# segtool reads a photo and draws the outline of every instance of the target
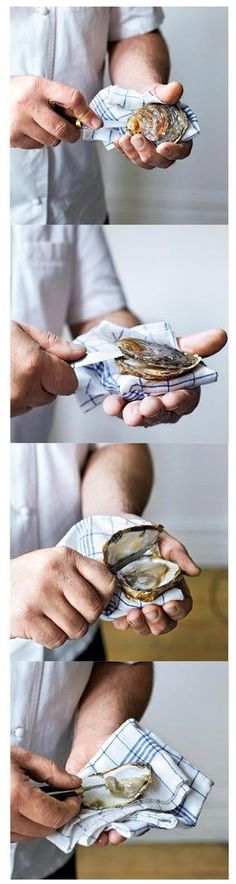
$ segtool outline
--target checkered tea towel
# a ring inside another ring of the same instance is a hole
[[[78,774],[82,780],[88,775],[105,772],[122,764],[141,762],[149,765],[153,774],[153,781],[144,793],[135,801],[121,808],[94,810],[82,809],[78,818],[50,836],[49,840],[67,854],[78,844],[88,846],[93,845],[102,832],[114,829],[126,838],[137,837],[152,829],[158,828],[171,829],[180,824],[189,827],[196,825],[204,803],[214,783],[198,769],[149,730],[143,728],[133,719],[128,719],[112,734],[86,766]]]
[[[163,104],[155,92],[149,90],[143,95],[133,90],[129,90],[115,86],[108,86],[100,91],[91,102],[90,106],[101,119],[104,126],[97,130],[85,127],[81,128],[81,136],[83,140],[93,140],[102,141],[106,149],[110,150],[114,148],[113,140],[118,136],[121,136],[127,133],[126,125],[129,118],[135,111],[151,102],[157,104]],[[187,104],[180,102],[176,106],[181,108],[186,114],[188,118],[188,127],[180,141],[186,141],[200,133],[200,129],[197,117]]]
[[[103,401],[106,394],[119,394],[127,401],[141,400],[147,396],[159,396],[171,390],[178,390],[182,388],[190,388],[217,381],[218,375],[216,371],[210,369],[201,361],[195,369],[170,380],[155,381],[145,380],[134,376],[120,374],[115,360],[122,355],[116,343],[123,337],[133,337],[178,348],[175,335],[169,322],[159,322],[140,325],[132,328],[125,328],[108,321],[102,321],[98,326],[76,338],[76,342],[83,343],[87,351],[87,355],[75,364],[74,368],[79,384],[75,394],[83,411],[88,412]]]
[[[95,559],[103,560],[102,550],[103,546],[111,536],[114,533],[127,527],[143,524],[151,524],[150,522],[138,517],[130,519],[117,516],[105,516],[95,515],[82,520],[74,525],[67,533],[59,543],[59,545],[67,546],[78,551],[83,555]],[[148,603],[127,597],[120,587],[114,594],[100,618],[104,620],[114,620],[128,613],[132,608],[143,608]],[[151,604],[162,605],[173,600],[183,601],[184,597],[182,590],[177,586],[165,591]]]

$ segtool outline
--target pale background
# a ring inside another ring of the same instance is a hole
[[[183,98],[197,114],[201,129],[201,135],[196,137],[191,157],[185,161],[177,163],[168,170],[157,170],[149,172],[135,168],[113,150],[108,154],[100,144],[99,153],[101,159],[109,212],[112,222],[144,224],[155,223],[199,224],[206,223],[227,223],[227,7],[173,7],[164,6],[165,18],[161,30],[169,46],[172,63],[170,79],[180,81],[185,87]]]
[[[155,731],[160,738],[167,742],[214,780],[215,784],[205,804],[197,827],[190,829],[179,827],[172,832],[157,831],[143,836],[142,840],[154,842],[172,841],[227,841],[227,775],[228,737],[227,730],[228,712],[227,707],[228,685],[228,663],[203,663],[162,662],[155,665],[155,682],[151,701],[141,723]]]
[[[127,297],[129,307],[144,321],[169,320],[176,334],[187,334],[214,327],[224,327],[227,331],[228,320],[227,263],[227,227],[222,225],[182,226],[129,226],[115,225],[104,230]],[[201,403],[194,413],[181,419],[176,425],[166,425],[145,429],[127,427],[123,421],[105,415],[100,405],[88,414],[81,414],[75,395],[67,399],[60,398],[56,404],[55,417],[50,437],[52,441],[118,441],[196,442],[227,442],[227,348],[207,361],[208,365],[219,371],[218,382],[202,388]]]

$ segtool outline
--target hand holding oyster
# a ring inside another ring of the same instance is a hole
[[[158,541],[159,535],[163,529],[163,525],[142,525],[126,528],[113,534],[103,547],[103,559],[106,564],[116,576],[126,596],[146,602],[154,601],[162,593],[173,586],[182,574],[176,562],[166,560],[161,556]]]
[[[185,353],[177,348],[142,339],[129,337],[131,338],[122,338],[117,342],[122,355],[120,358],[116,359],[116,364],[119,368],[120,374],[129,374],[149,380],[157,380],[174,378],[194,369],[201,362],[201,357],[196,354]]]

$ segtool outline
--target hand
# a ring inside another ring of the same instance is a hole
[[[178,620],[181,620],[189,614],[192,608],[192,599],[185,580],[181,579],[178,584],[184,595],[184,601],[171,601],[162,606],[158,606],[147,602],[142,609],[134,608],[125,616],[113,621],[113,626],[118,629],[125,630],[131,627],[140,635],[146,636],[151,634],[156,635],[166,634],[176,628]],[[192,559],[189,555],[183,544],[163,530],[159,536],[158,543],[161,554],[165,558],[178,564],[182,572],[190,576],[197,576],[200,572],[200,568]]]
[[[97,621],[116,589],[117,581],[105,564],[88,558],[69,548],[61,546],[50,549],[37,550],[14,559],[11,564],[11,639],[16,637],[35,641],[48,648],[60,647],[68,639],[79,639],[87,633],[89,626]]]
[[[80,772],[100,748],[107,739],[111,736],[111,732],[108,733],[101,729],[100,724],[97,720],[92,729],[87,727],[83,736],[82,731],[78,731],[74,739],[71,751],[68,757],[65,767],[68,772],[76,775],[79,770]],[[121,843],[126,839],[113,829],[108,832],[102,832],[98,838],[96,843],[101,846],[105,846],[109,844],[117,845]]]
[[[166,423],[176,423],[184,415],[192,413],[198,405],[200,398],[200,387],[196,387],[192,389],[183,389],[169,392],[160,396],[147,396],[140,401],[134,401],[127,404],[125,399],[121,396],[117,395],[110,395],[105,398],[103,405],[104,412],[111,416],[122,417],[125,423],[129,426],[141,426],[148,427]],[[178,345],[183,351],[191,353],[196,353],[203,358],[208,357],[220,351],[225,345],[227,340],[227,336],[225,331],[221,329],[215,329],[185,337],[181,337],[177,339]]]
[[[59,395],[70,395],[74,393],[78,385],[76,375],[73,369],[68,363],[79,360],[85,355],[86,351],[83,346],[68,343],[50,332],[40,330],[32,326],[11,322],[11,412],[12,416],[20,415],[36,407],[51,403]]]
[[[71,821],[79,814],[81,801],[79,797],[70,797],[61,802],[55,798],[41,792],[39,788],[31,783],[30,778],[39,782],[46,783],[54,787],[73,789],[77,789],[81,782],[79,778],[68,773],[49,758],[29,752],[21,748],[12,748],[11,753],[11,842],[29,841],[36,838],[44,838]]]
[[[44,146],[49,147],[55,147],[62,141],[73,143],[79,140],[80,130],[70,121],[61,117],[51,105],[55,103],[62,106],[62,112],[66,111],[68,116],[77,118],[93,129],[101,127],[101,121],[87,104],[83,95],[73,87],[43,78],[31,76],[19,76],[11,78],[11,125],[10,142],[12,147],[28,149],[38,149]]]
[[[167,142],[161,144],[157,146],[140,134],[132,136],[128,134],[117,138],[114,141],[115,146],[121,155],[127,158],[134,164],[144,169],[149,170],[155,168],[167,168],[177,161],[187,158],[190,154],[192,149],[192,140],[177,143]],[[176,104],[180,99],[183,93],[183,86],[177,82],[172,82],[166,85],[158,83],[150,86],[153,92],[166,104]]]

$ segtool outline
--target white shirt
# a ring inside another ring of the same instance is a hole
[[[11,448],[11,557],[14,558],[28,552],[43,548],[52,547],[58,543],[71,526],[81,518],[80,493],[80,475],[89,452],[89,445],[78,445],[71,443],[49,443],[45,444],[23,443],[12,443]],[[73,660],[89,646],[97,630],[95,623],[81,640],[69,640],[62,646],[51,651],[34,641],[22,639],[12,639],[10,645],[14,660]]]
[[[105,61],[108,43],[158,29],[163,19],[161,7],[107,7],[45,6],[17,7],[11,8],[11,76],[32,75],[58,81],[76,88],[83,93],[88,103],[102,87]],[[27,150],[13,148],[11,152],[12,204],[12,223],[31,224],[64,223],[104,223],[106,210],[101,173],[95,145],[80,140],[74,144],[61,143],[58,147]]]
[[[61,766],[65,765],[72,742],[75,713],[80,699],[88,683],[93,666],[93,662],[58,663],[19,663],[13,662],[11,677],[11,745],[24,748],[32,752],[52,758]],[[27,843],[16,843],[11,846],[12,860],[12,878],[17,879],[43,878],[59,869],[66,860],[61,851],[44,838]]]
[[[53,225],[31,227],[17,225],[12,227],[11,317],[16,321],[24,322],[53,332],[61,337],[64,322],[70,325],[94,319],[101,315],[126,306],[125,298],[104,235],[102,227],[94,225],[89,226]],[[12,419],[12,441],[47,441],[53,416],[53,404],[34,409],[30,412]]]

